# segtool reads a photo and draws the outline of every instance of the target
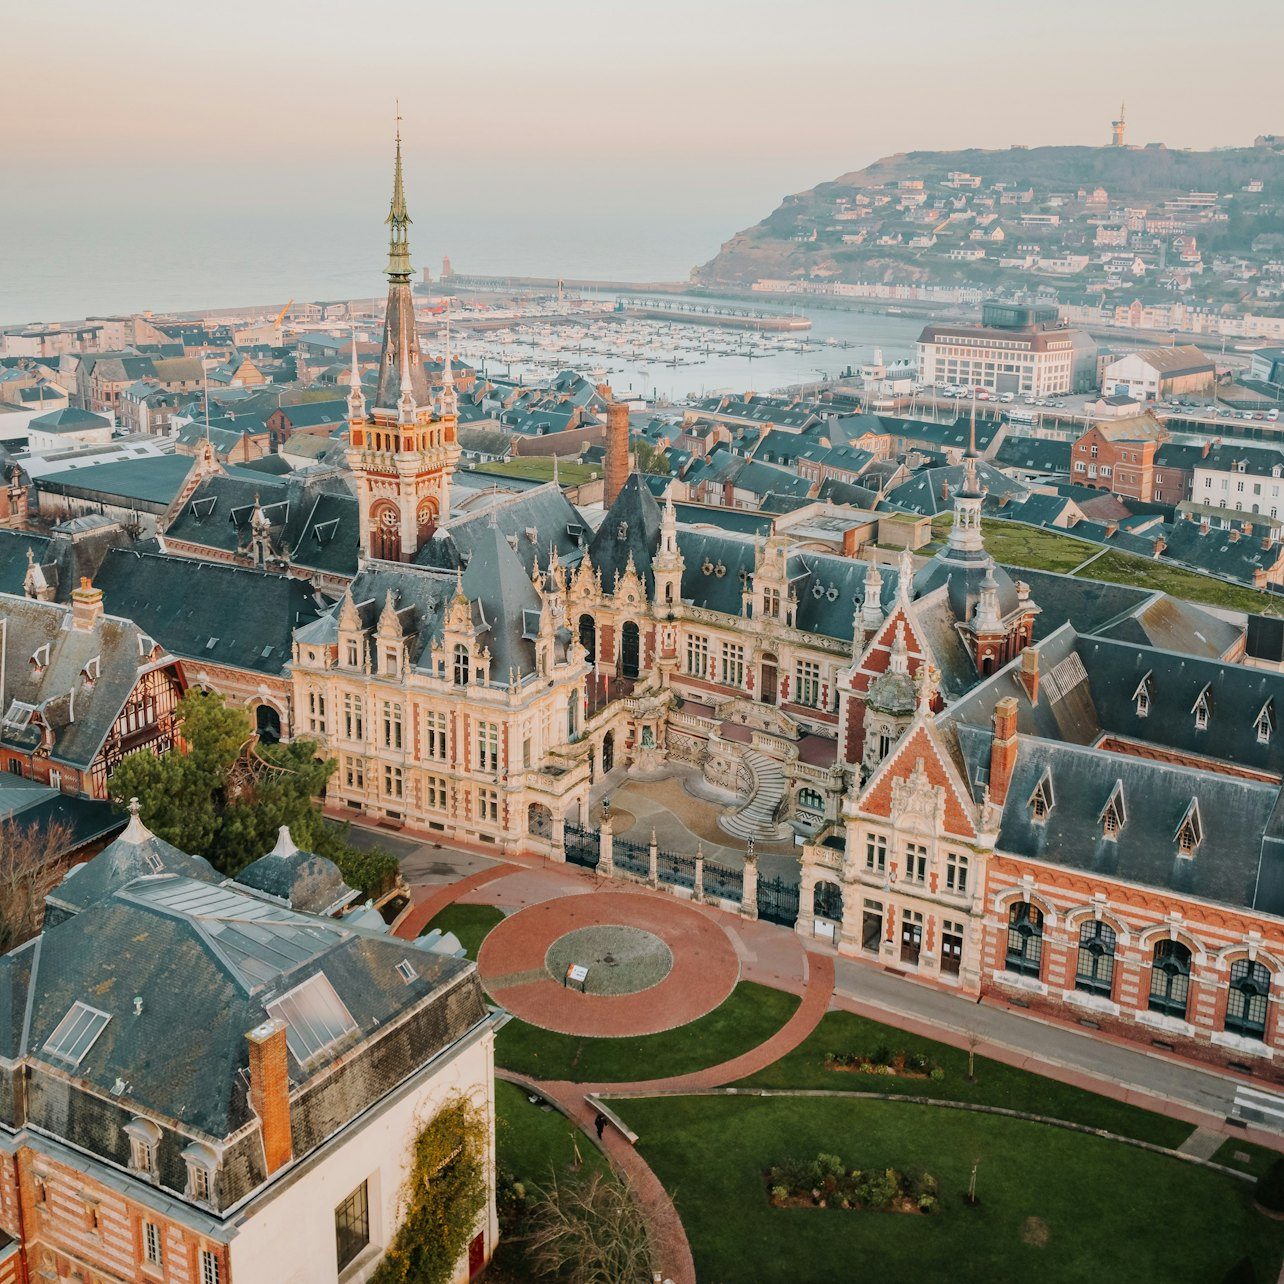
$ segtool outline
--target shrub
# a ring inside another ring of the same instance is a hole
[[[1284,1157],[1275,1161],[1257,1181],[1255,1193],[1256,1202],[1262,1207],[1274,1212],[1284,1212]]]
[[[925,1194],[919,1197],[918,1202],[919,1211],[927,1215],[933,1212],[938,1208],[938,1199],[934,1196]]]
[[[784,1185],[772,1185],[770,1192],[770,1196],[773,1203],[778,1204],[782,1204],[789,1196],[789,1189]]]
[[[943,1068],[939,1066],[934,1066],[929,1073],[929,1079],[935,1082],[939,1082],[943,1080],[945,1076],[945,1072]]]

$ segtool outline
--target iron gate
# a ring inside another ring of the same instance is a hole
[[[678,886],[694,890],[695,882],[695,857],[667,851],[661,850],[657,854],[657,873],[660,880]]]
[[[789,883],[782,879],[759,879],[758,885],[758,912],[760,918],[788,927],[795,926],[799,909],[799,884]]]
[[[841,887],[834,882],[822,881],[815,885],[813,904],[814,916],[840,923],[843,915],[843,895]]]
[[[593,869],[597,867],[600,857],[600,831],[586,829],[567,823],[564,829],[564,841],[565,857],[568,862]]]

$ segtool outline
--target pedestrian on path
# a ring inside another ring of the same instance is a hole
[[[603,1139],[604,1131],[608,1121],[604,1114],[598,1112],[594,1121],[594,1125],[599,1141]]]

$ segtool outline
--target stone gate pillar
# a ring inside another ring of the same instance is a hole
[[[600,838],[599,861],[597,868],[597,872],[601,877],[614,878],[613,853],[613,822],[608,819],[603,821],[600,831]]]
[[[649,848],[649,883],[652,888],[658,888],[658,849],[656,832],[653,827]]]
[[[742,882],[741,914],[745,919],[756,920],[758,916],[757,890],[758,886],[758,867],[756,854],[752,851],[747,851],[745,858]]]
[[[566,820],[564,815],[559,813],[553,815],[552,822],[550,859],[560,863],[565,863],[565,828]]]
[[[702,846],[699,842],[695,859],[694,882],[693,901],[698,902],[704,902],[704,859]]]

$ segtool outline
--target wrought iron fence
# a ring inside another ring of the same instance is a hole
[[[695,857],[660,849],[657,854],[657,873],[660,880],[678,886],[694,890],[695,883]]]
[[[564,830],[564,841],[565,857],[568,862],[590,868],[596,868],[600,858],[600,831],[586,829],[567,823]]]
[[[843,894],[840,886],[834,882],[823,881],[816,884],[813,901],[814,914],[819,917],[837,922],[841,921],[843,914]]]
[[[703,871],[703,892],[706,897],[714,897],[739,902],[743,893],[743,870],[706,860]]]
[[[615,867],[649,879],[650,870],[649,845],[615,838],[612,845],[612,859]]]

